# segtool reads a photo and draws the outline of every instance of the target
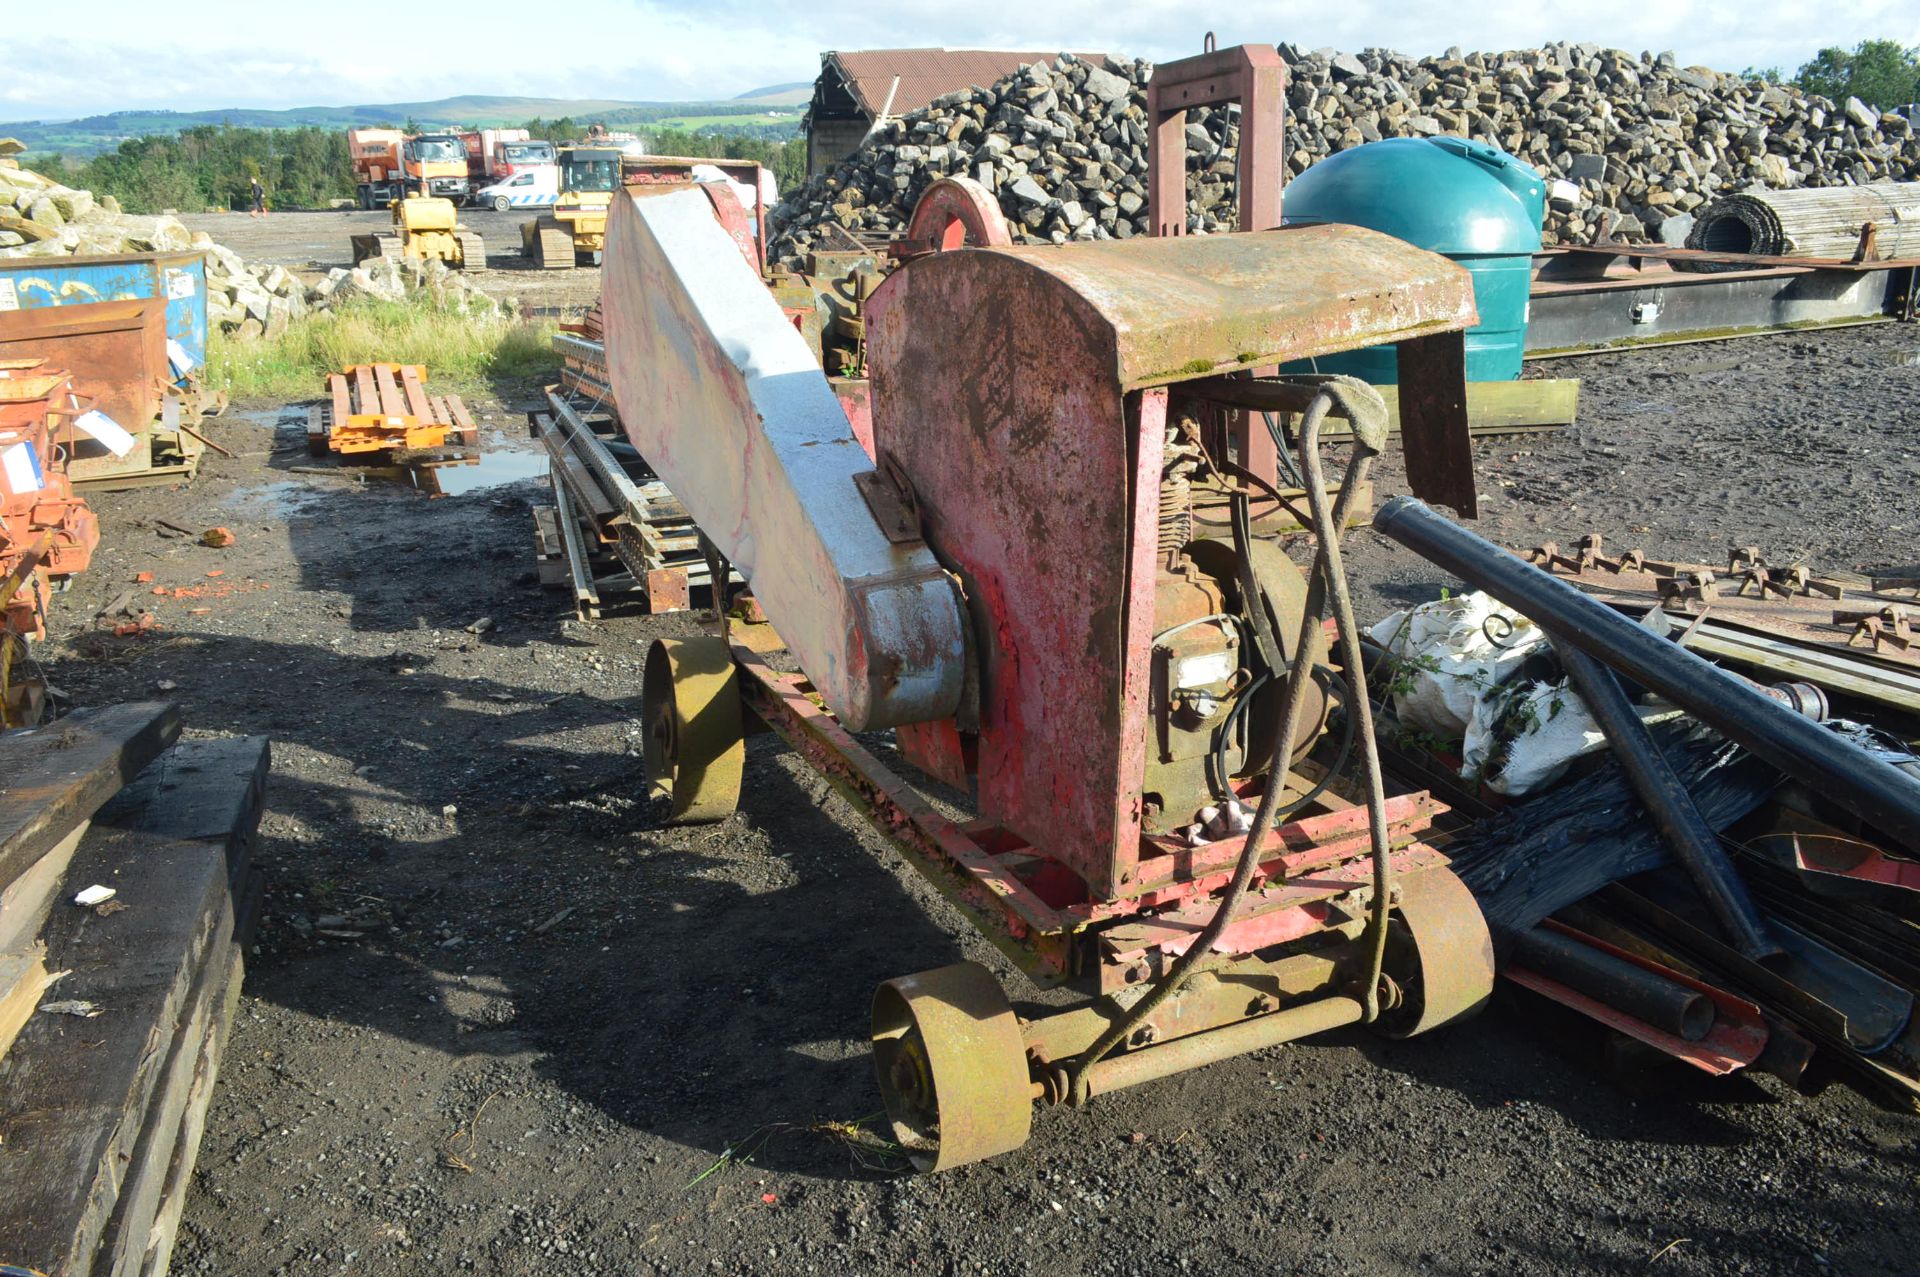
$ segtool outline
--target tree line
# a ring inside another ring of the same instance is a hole
[[[1892,39],[1863,40],[1851,51],[1835,47],[1823,48],[1788,80],[1780,68],[1748,68],[1743,76],[1775,83],[1790,83],[1807,93],[1818,95],[1842,104],[1851,96],[1885,113],[1920,101],[1920,47],[1907,47]]]
[[[279,207],[324,208],[332,198],[353,193],[345,132],[310,126],[288,129],[261,129],[200,125],[171,136],[149,136],[123,141],[117,149],[81,162],[70,162],[61,156],[35,157],[34,165],[68,185],[115,197],[128,212],[154,213],[167,208],[183,211],[247,207],[251,181],[257,175]]]
[[[68,185],[115,197],[126,211],[138,213],[248,207],[252,179],[258,176],[272,208],[319,209],[354,195],[354,181],[345,130],[306,126],[282,130],[201,125],[172,136],[149,136],[123,141],[117,149],[80,162],[55,153],[32,157],[33,166]],[[653,153],[755,160],[772,170],[782,191],[805,179],[805,145],[799,139],[779,140],[728,131],[694,132],[666,129],[636,129]],[[561,142],[579,140],[592,122],[568,120],[529,120],[523,126],[533,136]]]

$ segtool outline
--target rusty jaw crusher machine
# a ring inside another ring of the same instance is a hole
[[[986,968],[967,962],[882,983],[874,998],[871,1045],[893,1130],[922,1170],[945,1169],[1015,1149],[1027,1139],[1034,1102],[1069,1103],[1355,1022],[1404,1037],[1477,1010],[1493,986],[1492,946],[1475,901],[1420,836],[1441,809],[1427,794],[1385,796],[1340,553],[1340,533],[1386,431],[1380,397],[1356,381],[1250,375],[1285,362],[1383,342],[1400,343],[1404,443],[1416,492],[1472,509],[1460,333],[1476,321],[1468,275],[1447,260],[1361,228],[1326,226],[1196,237],[1169,238],[933,252],[892,272],[871,297],[869,340],[875,463],[861,447],[817,362],[697,190],[643,199],[614,196],[604,286],[611,379],[631,438],[750,587],[800,674],[775,669],[764,624],[653,645],[645,671],[648,769],[680,820],[722,819],[738,799],[744,730],[772,729],[840,788],[1040,986],[1067,984],[1086,995],[1079,1006],[1022,1019]],[[1367,802],[1314,808],[1291,767],[1324,731],[1340,698]],[[1278,72],[1234,49],[1158,70],[1153,87],[1218,92],[1237,72],[1277,98]],[[917,768],[973,795],[977,819],[951,821],[852,734],[887,728]],[[1352,456],[1337,488],[1322,478],[1320,433],[1332,418],[1348,424]],[[1305,571],[1281,548],[1282,509],[1302,503],[1315,548]],[[1297,452],[1305,502],[1288,501],[1272,481],[1277,447]],[[1153,110],[1177,139],[1192,91]]]

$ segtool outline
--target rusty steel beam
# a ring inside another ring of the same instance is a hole
[[[1187,232],[1185,116],[1188,109],[1237,102],[1241,105],[1239,150],[1237,161],[1238,230],[1247,231],[1273,229],[1281,224],[1285,150],[1286,67],[1272,45],[1242,45],[1156,65],[1148,86],[1149,154],[1149,228],[1152,236],[1184,236]]]
[[[1362,1004],[1352,997],[1332,996],[1149,1048],[1101,1059],[1086,1070],[1086,1099],[1190,1070],[1225,1059],[1282,1044],[1359,1022],[1364,1014]]]

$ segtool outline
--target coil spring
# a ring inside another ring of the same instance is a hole
[[[1163,558],[1171,559],[1194,539],[1194,528],[1191,480],[1198,467],[1201,454],[1199,447],[1186,437],[1184,423],[1170,421],[1167,431],[1158,506],[1158,548]]]

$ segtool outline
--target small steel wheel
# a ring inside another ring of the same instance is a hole
[[[994,976],[978,963],[965,962],[884,982],[874,996],[871,1037],[878,1080],[895,1136],[920,1171],[945,1170],[1019,1148],[1029,1137],[1033,1100],[1026,1055],[1018,1020]]]
[[[1471,892],[1451,870],[1437,867],[1401,878],[1397,881],[1398,905],[1390,921],[1385,971],[1399,989],[1399,1004],[1383,1012],[1373,1027],[1385,1036],[1406,1038],[1469,1016],[1483,1007],[1491,995],[1495,974],[1492,944],[1486,922]]]
[[[745,753],[736,672],[728,645],[720,638],[703,637],[686,640],[656,640],[649,650],[643,674],[645,764],[652,788],[669,799],[671,823],[702,823],[722,820],[737,808]]]

